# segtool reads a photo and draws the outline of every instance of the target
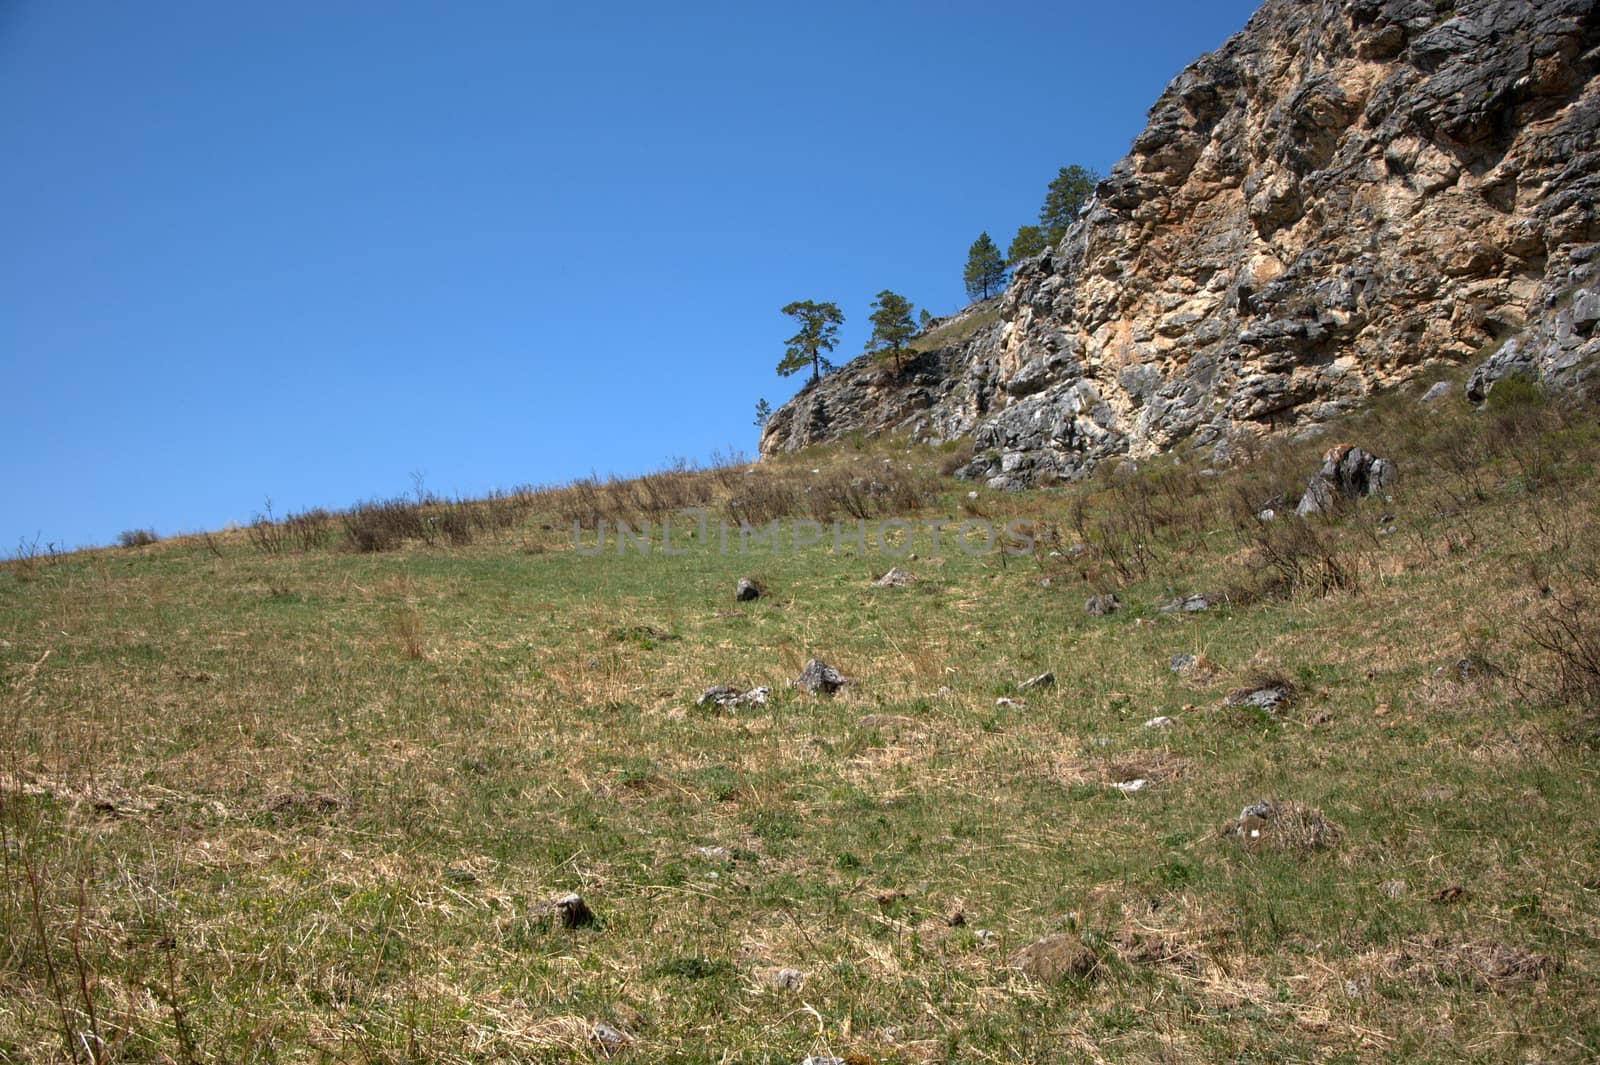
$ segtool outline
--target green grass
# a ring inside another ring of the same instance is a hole
[[[948,485],[917,519],[1026,518],[1060,527],[1064,546],[1085,514],[1096,545],[1086,557],[974,558],[919,542],[911,588],[871,587],[890,561],[822,547],[741,558],[699,541],[682,556],[579,556],[558,521],[539,514],[469,547],[260,555],[241,534],[189,540],[11,564],[0,572],[0,691],[6,692],[0,816],[0,1059],[129,1061],[556,1061],[795,1062],[812,1053],[901,1062],[1591,1060],[1600,1050],[1590,999],[1600,945],[1594,749],[1571,738],[1581,710],[1507,678],[1462,684],[1434,671],[1472,649],[1528,679],[1545,667],[1522,622],[1541,608],[1532,571],[1568,580],[1591,558],[1596,434],[1587,415],[1554,426],[1563,454],[1529,495],[1520,476],[1544,431],[1503,436],[1461,410],[1424,432],[1398,413],[1353,427],[1407,474],[1391,503],[1375,502],[1326,529],[1361,577],[1353,592],[1263,591],[1229,499],[1306,474],[1316,444],[1214,478],[1148,473],[1138,492],[1161,511],[1145,572],[1119,581],[1105,551],[1127,520],[1115,481],[965,503],[966,485]],[[1320,852],[1246,851],[1218,829],[1262,796],[1314,806],[1340,826],[1338,844]],[[1008,967],[1018,947],[1070,929],[1100,957],[1092,975],[1045,987]],[[1224,709],[1221,698],[1258,669],[1284,672],[1305,694],[1283,718]],[[768,706],[730,714],[693,705],[711,683],[772,686]],[[853,679],[834,699],[804,697],[786,684],[815,655]],[[1530,975],[1473,968],[1483,943],[1560,964]],[[1160,614],[1158,604],[1195,590],[1232,590],[1234,603],[1201,614]],[[569,932],[537,907],[575,890],[598,920]],[[1452,492],[1447,458],[1470,448],[1482,496]],[[1085,597],[1113,586],[1126,606],[1106,619],[1085,616]],[[769,595],[735,605],[734,580],[759,573]],[[1201,670],[1181,678],[1166,667],[1177,651],[1203,655]],[[1017,694],[1017,683],[1049,668],[1057,685]],[[1109,786],[1137,775],[1155,783],[1130,795]],[[805,974],[801,988],[776,986],[781,967]],[[626,1046],[598,1041],[596,1024],[625,1033]],[[1377,533],[1372,511],[1387,508],[1396,531]]]

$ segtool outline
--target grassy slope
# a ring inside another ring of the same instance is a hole
[[[1304,477],[1317,445],[1284,449],[1237,473],[1142,478],[1170,518],[1111,618],[1084,615],[1085,589],[1113,586],[1117,481],[978,502],[982,514],[1071,523],[1077,498],[1099,549],[1082,560],[975,558],[919,543],[913,588],[869,587],[888,561],[819,549],[739,559],[698,544],[685,557],[579,557],[564,532],[533,519],[491,544],[261,556],[241,536],[101,552],[0,571],[0,690],[5,690],[0,1060],[57,1061],[92,1028],[115,1061],[553,1060],[607,1056],[592,1036],[597,1021],[632,1036],[619,1060],[790,1062],[825,1052],[877,1061],[1590,1060],[1600,1051],[1590,995],[1600,953],[1594,751],[1571,737],[1575,711],[1506,679],[1464,683],[1434,671],[1473,647],[1529,678],[1545,668],[1522,625],[1583,550],[1596,502],[1590,420],[1507,441],[1459,410],[1428,426],[1387,415],[1359,430],[1409,474],[1394,496],[1395,532],[1379,533],[1370,505],[1325,533],[1361,580],[1357,591],[1260,595],[1248,528],[1228,519],[1228,501]],[[1249,853],[1217,835],[1221,824],[1263,795],[1320,807],[1343,831],[1327,851]],[[1020,945],[1072,928],[1100,957],[1088,978],[1041,985],[1005,964]],[[1281,720],[1220,707],[1219,698],[1259,668],[1285,672],[1306,694]],[[721,681],[773,686],[767,708],[729,714],[694,708],[700,688]],[[839,698],[818,701],[785,686],[814,653],[856,679]],[[539,921],[537,902],[578,889],[600,920],[572,933]],[[1239,592],[1234,605],[1194,615],[1159,615],[1154,606],[1175,593],[1222,587]],[[1500,970],[1509,950],[1548,957],[1560,970],[1530,977]],[[1048,668],[1058,685],[997,708],[1017,681]],[[731,586],[757,572],[771,594],[734,609]],[[1529,457],[1546,444],[1559,473],[1529,487]],[[1180,651],[1202,653],[1210,669],[1182,679],[1166,663]],[[956,487],[919,517],[965,519]],[[799,990],[771,986],[779,966],[806,974]],[[1134,795],[1107,786],[1134,774],[1157,782]],[[1157,713],[1180,719],[1169,731],[1141,727]]]

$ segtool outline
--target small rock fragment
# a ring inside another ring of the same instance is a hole
[[[1086,602],[1085,611],[1091,616],[1106,616],[1118,610],[1121,606],[1120,600],[1112,593],[1105,593],[1090,597]]]
[[[1166,715],[1160,715],[1145,722],[1143,727],[1151,729],[1167,729],[1176,726],[1176,719]]]
[[[874,583],[875,587],[893,588],[906,587],[916,582],[916,577],[909,572],[898,567],[894,567],[877,579]]]
[[[587,926],[595,922],[595,915],[578,893],[570,893],[562,897],[539,904],[530,912],[533,917],[555,918],[563,928],[571,930]]]
[[[1286,708],[1294,702],[1296,695],[1295,685],[1285,680],[1266,680],[1229,692],[1225,699],[1226,706],[1235,707],[1253,707],[1269,711],[1275,711]]]
[[[1178,653],[1170,657],[1169,664],[1169,670],[1174,673],[1182,675],[1194,669],[1198,663],[1196,655],[1189,653]]]
[[[1381,882],[1378,886],[1379,892],[1389,899],[1398,899],[1404,896],[1408,886],[1404,879],[1391,879]]]
[[[763,588],[755,581],[749,578],[740,578],[736,585],[735,596],[736,601],[744,602],[758,600],[763,595]]]
[[[1449,381],[1439,381],[1432,385],[1419,399],[1422,404],[1432,404],[1449,396],[1452,390]]]
[[[605,1050],[610,1051],[618,1050],[632,1043],[632,1037],[619,1029],[603,1022],[596,1022],[591,1031],[591,1040]]]
[[[1055,678],[1053,672],[1048,671],[1023,682],[1019,685],[1019,690],[1026,690],[1038,688],[1047,688],[1055,685]]]
[[[1146,778],[1135,778],[1130,780],[1114,782],[1111,786],[1125,793],[1132,793],[1141,791],[1150,786],[1152,782]]]
[[[1159,613],[1189,613],[1206,611],[1221,601],[1221,597],[1213,593],[1196,593],[1177,598],[1159,607]]]
[[[838,671],[817,659],[810,659],[794,682],[795,686],[811,694],[831,695],[849,682]]]
[[[995,704],[997,708],[1026,709],[1026,704],[1024,701],[1007,697],[998,697]]]
[[[767,705],[771,689],[763,685],[746,690],[729,685],[717,685],[705,690],[696,702],[696,706],[702,707],[713,704],[725,709],[734,709]]]
[[[771,977],[772,986],[782,990],[799,990],[804,986],[805,976],[801,971],[787,967],[776,970]]]

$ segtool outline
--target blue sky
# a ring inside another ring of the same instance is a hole
[[[436,493],[469,495],[596,472],[633,473],[719,448],[755,452],[754,402],[783,402],[804,380],[774,375],[790,323],[777,309],[793,299],[835,300],[847,315],[836,362],[860,353],[872,296],[890,287],[938,315],[960,307],[965,250],[982,229],[1002,245],[1033,216],[1056,168],[1075,162],[1104,171],[1124,153],[1161,88],[1190,60],[1244,25],[1254,2],[1008,5],[964,3],[608,4],[159,0],[150,4],[0,0],[0,364],[7,398],[0,421],[0,555],[27,539],[73,547],[110,542],[121,529],[151,526],[164,535],[248,521],[269,496],[277,512],[409,492],[416,471]]]

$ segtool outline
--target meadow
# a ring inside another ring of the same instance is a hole
[[[1486,411],[1394,395],[1337,432],[1399,465],[1399,483],[1330,517],[1294,518],[1294,502],[1333,436],[1154,458],[1075,483],[1001,494],[949,478],[960,451],[856,439],[822,452],[462,501],[418,497],[68,555],[22,550],[0,574],[0,1060],[11,1062],[842,1062],[1591,1061],[1600,1056],[1600,828],[1595,824],[1600,658],[1598,429],[1592,408],[1562,408],[1508,384]],[[771,549],[674,535],[673,550],[591,552],[598,520],[658,523],[684,506],[784,531]],[[831,541],[790,549],[796,523],[914,521],[913,560]],[[948,535],[966,522],[1015,523],[1033,542],[1027,553],[963,553]],[[816,657],[850,679],[836,696],[810,696],[789,684]],[[772,689],[764,706],[696,705],[714,684]],[[1279,813],[1258,836],[1238,831],[1242,810],[1265,800]],[[594,917],[574,928],[550,902],[576,892]],[[1110,593],[1121,609],[1091,617],[1085,599]],[[915,578],[904,588],[874,584],[893,565]],[[763,586],[759,600],[734,601],[739,577]],[[1206,609],[1161,609],[1200,592]]]

